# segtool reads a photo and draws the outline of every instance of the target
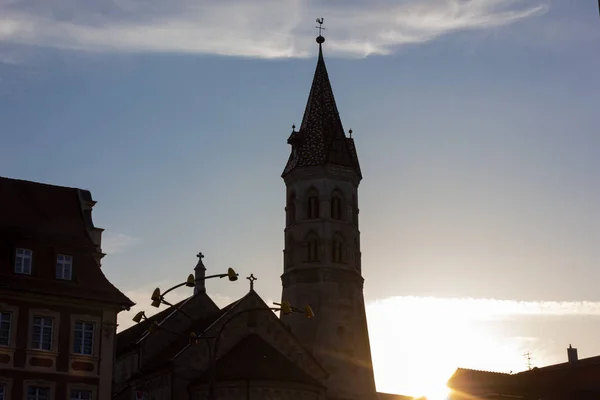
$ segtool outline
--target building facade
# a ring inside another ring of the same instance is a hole
[[[91,212],[95,203],[89,191],[43,184],[0,177],[0,400],[22,400],[87,399],[110,400],[117,316],[119,312],[132,306],[132,302],[109,282],[101,270],[101,230],[93,225]]]

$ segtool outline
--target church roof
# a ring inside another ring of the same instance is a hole
[[[249,334],[232,347],[230,351],[218,360],[216,367],[216,380],[220,382],[225,381],[248,380],[268,380],[305,383],[321,386],[318,381],[305,372],[293,362],[256,334]],[[196,383],[207,383],[211,375],[207,371],[200,377]]]
[[[148,329],[153,321],[159,322],[169,317],[173,311],[173,307],[169,307],[161,311],[122,331],[117,334],[116,347],[116,354],[119,356],[127,352],[135,347],[138,341]],[[192,297],[189,297],[173,305],[175,308],[179,308]]]
[[[323,37],[319,36],[317,40],[319,44],[319,54],[312,85],[301,125],[299,131],[293,131],[287,142],[292,145],[292,151],[282,175],[286,175],[296,168],[323,165],[336,165],[346,167],[353,170],[362,178],[359,163],[353,139],[346,137],[339,114],[324,60],[322,48]]]
[[[143,367],[141,372],[143,373],[159,369],[170,363],[179,353],[190,345],[189,337],[185,335],[180,335],[163,350],[159,353]],[[217,312],[213,313],[205,318],[197,319],[186,331],[198,333],[198,335],[203,333],[215,322],[224,315],[240,301],[236,300]]]

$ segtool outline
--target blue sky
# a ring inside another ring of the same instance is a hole
[[[599,334],[600,224],[600,146],[597,111],[600,100],[600,23],[594,1],[458,0],[350,2],[235,0],[215,2],[180,0],[170,2],[125,0],[85,2],[71,1],[0,1],[0,172],[4,176],[90,189],[98,203],[93,213],[96,224],[106,229],[104,271],[114,283],[142,304],[153,287],[183,280],[196,263],[195,253],[203,251],[207,268],[217,273],[232,265],[243,275],[256,274],[258,291],[266,300],[279,300],[284,218],[284,184],[279,176],[290,152],[286,143],[292,124],[300,124],[316,61],[314,18],[325,17],[325,57],[344,127],[354,131],[364,177],[360,190],[363,263],[372,340],[405,342],[404,325],[428,323],[443,336],[445,322],[430,304],[453,304],[457,313],[498,336],[496,346],[521,340],[506,363],[448,355],[448,365],[506,370],[523,368],[522,351],[531,350],[538,365],[565,360],[569,340],[585,356],[600,354]],[[248,284],[211,282],[208,288],[223,304],[245,293]],[[506,312],[489,322],[485,312],[473,310],[472,304],[531,310],[529,319]],[[394,361],[406,366],[417,355],[399,347],[396,360],[385,360],[385,351],[373,350],[380,371]],[[377,385],[390,391],[417,391],[380,372]],[[403,323],[391,331],[379,317],[383,306]],[[420,314],[401,315],[408,305],[424,309]],[[548,316],[535,307],[557,311]]]

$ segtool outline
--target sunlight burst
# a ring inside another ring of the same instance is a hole
[[[445,400],[450,393],[445,384],[458,367],[491,370],[502,372],[524,370],[523,354],[529,344],[526,340],[536,338],[514,338],[502,340],[499,332],[493,332],[484,324],[496,318],[519,314],[513,303],[492,300],[420,298],[414,297],[395,297],[369,304],[367,310],[373,360],[378,391],[414,396],[426,396],[428,400]]]

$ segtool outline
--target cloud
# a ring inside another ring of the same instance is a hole
[[[526,301],[487,299],[463,298],[451,298],[417,297],[405,296],[407,297],[392,297],[370,303],[368,309],[374,312],[381,312],[392,307],[404,315],[410,315],[416,318],[454,319],[458,318],[483,321],[516,317],[539,316],[600,316],[600,302],[584,301]]]
[[[124,252],[127,249],[140,243],[141,239],[137,238],[121,233],[108,233],[103,236],[102,243],[102,248],[105,253],[109,254],[115,254]]]
[[[268,58],[305,56],[313,53],[312,43],[315,33],[311,25],[316,16],[324,16],[328,31],[328,44],[332,52],[352,56],[365,56],[371,54],[389,54],[400,45],[426,42],[451,32],[498,27],[544,13],[547,9],[547,5],[531,0],[387,0],[343,3],[300,0],[229,0],[215,1],[203,0],[99,0],[91,2],[72,0],[0,0],[0,42],[15,44],[85,51],[161,52],[198,53]]]

